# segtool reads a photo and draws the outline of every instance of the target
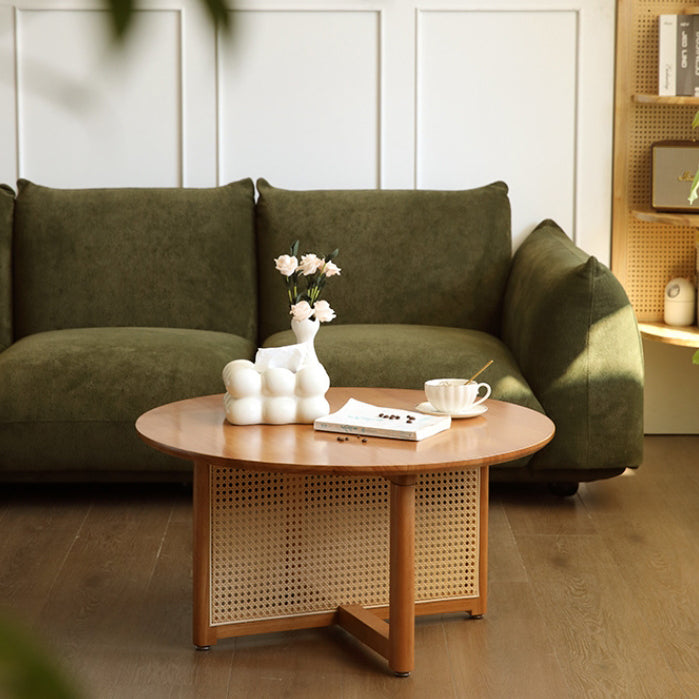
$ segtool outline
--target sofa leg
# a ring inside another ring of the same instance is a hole
[[[553,494],[560,497],[566,497],[575,495],[578,492],[579,482],[548,482],[548,490]]]

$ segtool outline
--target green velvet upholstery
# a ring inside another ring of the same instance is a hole
[[[0,185],[0,352],[11,344],[13,336],[12,331],[12,237],[14,206],[14,191],[5,185]]]
[[[500,308],[511,257],[510,210],[506,184],[499,182],[467,191],[366,190],[362,191],[292,191],[272,187],[264,180],[257,181],[259,196],[256,217],[260,290],[260,334],[263,338],[289,327],[288,307],[284,303],[283,280],[272,259],[289,252],[289,245],[299,238],[301,246],[299,252],[329,253],[337,247],[340,251],[336,262],[342,269],[341,280],[330,280],[326,297],[337,314],[336,324],[426,324],[498,332]]]
[[[619,469],[640,464],[642,459],[643,414],[643,363],[641,342],[633,310],[623,289],[609,269],[580,250],[553,221],[546,220],[536,228],[515,254],[504,302],[502,336],[547,414],[556,424],[556,436],[548,446],[533,457],[530,464],[531,469]]]
[[[422,389],[427,378],[470,377],[490,359],[494,360],[493,364],[479,380],[487,381],[493,389],[493,398],[514,402],[544,412],[506,346],[494,336],[480,331],[432,326],[410,325],[337,325],[333,323],[320,327],[314,343],[318,357],[330,376],[331,385],[346,386],[369,386]],[[265,346],[281,346],[295,342],[293,333],[289,331],[275,334],[265,342]]]
[[[251,179],[216,188],[204,189],[104,189],[60,190],[20,180],[15,207],[14,244],[14,310],[15,338],[52,329],[111,326],[144,326],[205,329],[233,333],[253,340],[256,336],[256,292],[254,234],[254,193]]]
[[[80,470],[87,481],[119,473],[167,475],[188,470],[187,464],[149,449],[137,436],[133,423],[142,412],[163,403],[222,390],[221,369],[234,358],[252,358],[257,342],[257,288],[254,237],[254,190],[250,179],[213,189],[108,189],[58,190],[20,180],[13,215],[5,191],[0,193],[0,285],[10,280],[4,246],[9,239],[6,220],[12,228],[13,344],[0,354],[0,473],[9,480],[40,472],[42,477],[70,478]],[[0,310],[0,334],[8,325]]]
[[[251,341],[229,333],[172,328],[81,328],[45,332],[26,336],[0,354],[0,472],[73,470],[78,463],[91,470],[155,470],[173,467],[173,459],[164,459],[140,441],[134,429],[134,422],[140,414],[161,404],[199,395],[222,392],[221,369],[232,359],[252,356],[255,345]]]
[[[427,378],[468,377],[491,358],[495,362],[482,377],[493,386],[493,397],[545,411],[557,425],[554,441],[533,457],[492,469],[494,479],[513,481],[548,480],[582,481],[608,477],[641,462],[643,373],[641,346],[634,314],[622,288],[607,268],[578,249],[552,221],[544,221],[511,257],[508,187],[500,182],[467,191],[292,191],[275,188],[260,179],[257,206],[250,179],[211,189],[113,189],[57,190],[20,180],[17,197],[9,187],[0,187],[0,480],[133,480],[182,478],[191,468],[186,462],[163,455],[140,441],[133,426],[138,415],[154,406],[197,395],[223,392],[222,369],[233,358],[252,358],[256,347],[293,344],[283,279],[272,262],[298,238],[303,252],[327,253],[338,246],[341,275],[329,282],[325,295],[338,317],[321,327],[314,345],[334,385],[421,387]]]

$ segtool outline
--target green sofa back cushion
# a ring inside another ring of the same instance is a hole
[[[260,334],[263,339],[275,332],[289,328],[289,312],[282,275],[275,268],[273,259],[288,252],[294,240],[300,239],[299,256],[307,252],[326,254],[339,247],[337,262],[342,274],[329,280],[323,295],[338,315],[334,323],[389,323],[460,327],[493,332],[499,328],[501,302],[511,257],[510,209],[506,185],[500,181],[477,189],[458,191],[388,190],[291,191],[272,187],[265,179],[257,182],[259,197],[257,208],[258,274],[260,282]]]
[[[539,468],[614,468],[640,464],[642,456],[643,428],[643,367],[641,341],[633,309],[621,284],[607,267],[578,248],[552,220],[545,220],[535,229],[516,252],[506,293],[502,338],[513,353],[532,390],[556,425],[555,440],[531,460]]]
[[[6,185],[0,185],[0,352],[9,346],[12,341],[12,279],[11,262],[13,217],[15,197],[13,190]]]
[[[254,192],[252,181],[248,179],[224,186],[205,189],[128,188],[67,190],[47,188],[20,179],[15,209],[14,244],[15,335],[17,339],[32,333],[63,328],[133,326],[188,328],[230,332],[249,339],[256,338],[256,288],[254,251]]]

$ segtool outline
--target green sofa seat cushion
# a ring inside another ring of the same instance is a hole
[[[260,336],[264,338],[290,327],[283,278],[274,266],[273,258],[289,253],[289,246],[299,238],[299,253],[328,254],[339,247],[336,263],[342,269],[341,276],[330,279],[323,295],[337,314],[336,324],[424,324],[498,332],[501,304],[511,259],[510,208],[506,185],[502,182],[464,191],[388,190],[340,190],[294,191],[276,188],[259,179],[256,219],[260,289]]]
[[[640,336],[632,307],[620,283],[608,268],[578,248],[552,220],[545,220],[531,233],[515,254],[505,298],[502,335],[547,413],[556,424],[556,435],[551,443],[532,458],[531,465],[538,469],[620,469],[641,464],[643,437],[643,359]]]
[[[221,373],[226,363],[237,358],[252,358],[255,348],[253,342],[235,335],[210,331],[158,328],[91,328],[50,331],[25,337],[0,354],[0,430],[4,449],[0,457],[0,468],[4,470],[40,470],[47,467],[39,455],[49,449],[55,456],[50,467],[70,470],[81,464],[89,468],[149,470],[147,465],[166,461],[155,457],[156,451],[140,443],[133,424],[140,414],[161,404],[199,395],[224,392]]]
[[[254,234],[254,191],[251,179],[207,189],[171,188],[55,189],[20,180],[15,205],[13,266],[15,339],[52,329],[119,326],[190,328],[228,332],[254,340],[257,332],[257,291]]]
[[[366,386],[423,389],[425,380],[436,378],[469,378],[491,358],[495,361],[479,379],[491,384],[493,398],[512,402],[544,412],[506,346],[496,337],[480,331],[433,326],[387,324],[383,325],[358,324],[354,325],[337,325],[333,323],[320,328],[314,343],[317,355],[330,377],[332,386]],[[281,346],[295,343],[295,338],[291,330],[272,335],[263,345],[267,347]]]

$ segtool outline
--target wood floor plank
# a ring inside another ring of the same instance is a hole
[[[518,543],[538,597],[540,608],[547,617],[547,633],[566,677],[569,697],[684,697],[674,674],[666,664],[657,660],[663,656],[663,648],[653,633],[653,622],[639,605],[636,591],[626,583],[614,556],[606,547],[602,537],[592,535],[526,535],[518,536]]]
[[[699,484],[692,488],[692,480],[680,479],[676,473],[678,462],[663,465],[663,487],[660,491],[656,478],[641,478],[641,472],[609,484],[603,489],[597,484],[589,484],[580,495],[589,510],[606,549],[610,551],[627,586],[633,593],[648,620],[650,633],[661,642],[665,659],[671,669],[682,672],[692,672],[699,668],[699,528]],[[680,480],[685,482],[677,488]]]
[[[164,542],[159,552],[154,573],[142,597],[138,617],[138,630],[142,645],[150,646],[194,649],[192,642],[192,527],[191,522],[170,521]]]
[[[594,525],[587,510],[578,496],[568,497],[560,497],[550,493],[546,485],[495,484],[492,489],[493,495],[503,502],[511,528],[519,534],[589,534],[595,532]]]
[[[489,509],[488,538],[488,581],[527,582],[527,577],[526,569],[520,555],[512,528],[497,490],[491,490]]]
[[[172,686],[172,696],[182,697],[193,696],[226,697],[231,679],[232,658],[235,646],[219,647],[210,652],[197,652],[192,643],[192,539],[191,506],[189,522],[176,515],[171,516],[163,543],[158,554],[155,570],[143,597],[135,627],[139,633],[137,644],[142,650],[142,660],[130,679],[139,686]],[[177,672],[172,672],[172,664],[177,663]],[[176,501],[174,511],[179,510]]]
[[[351,675],[353,666],[359,666],[360,662],[353,662],[352,657],[348,652],[343,633],[330,628],[313,630],[286,632],[238,638],[221,641],[213,652],[228,652],[232,645],[235,649],[232,659],[232,679],[228,697],[271,697],[280,695],[327,699],[328,688],[332,687],[337,696],[342,696],[344,678],[347,672]],[[366,666],[372,673],[372,665],[370,661]]]
[[[89,510],[89,503],[77,504],[73,502],[53,502],[42,493],[29,493],[15,506],[4,505],[0,543],[0,605],[15,614],[27,624],[32,625],[36,620],[44,603],[54,584],[76,539],[79,535]]]
[[[107,500],[94,501],[77,540],[74,544],[41,612],[41,626],[48,635],[58,634],[64,643],[83,644],[88,637],[94,643],[129,643],[132,639],[129,610],[137,604],[152,575],[156,559],[169,519],[171,505],[168,501],[153,500],[144,508],[137,503]]]
[[[416,668],[410,679],[396,679],[386,671],[386,661],[337,628],[310,630],[223,640],[208,653],[194,651],[191,642],[191,492],[185,487],[55,488],[39,496],[19,489],[0,491],[0,601],[30,621],[85,691],[86,699],[269,697],[340,699],[364,697],[518,699],[699,697],[697,629],[699,625],[699,437],[647,437],[645,462],[640,469],[618,478],[582,485],[577,497],[562,499],[550,495],[545,487],[495,486],[491,492],[489,539],[489,611],[481,621],[453,615],[419,618],[416,629]]]
[[[493,582],[489,585],[490,600],[488,613],[480,620],[463,620],[452,619],[450,623],[445,622],[451,669],[454,679],[457,697],[479,697],[534,699],[557,699],[566,696],[567,688],[563,673],[556,657],[556,650],[546,631],[547,621],[537,603],[535,592],[529,583]]]

